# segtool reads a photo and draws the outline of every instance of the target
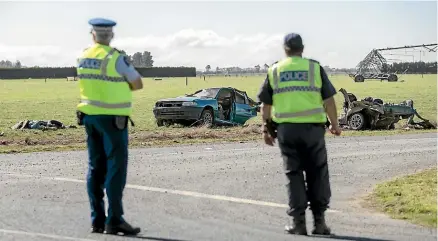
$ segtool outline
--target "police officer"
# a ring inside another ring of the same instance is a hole
[[[283,158],[285,171],[288,181],[287,185],[289,202],[289,207],[287,214],[293,218],[293,224],[285,227],[286,231],[292,234],[307,235],[305,212],[309,201],[314,219],[314,225],[313,234],[330,235],[330,229],[326,224],[324,214],[328,206],[331,195],[325,140],[325,124],[328,116],[331,124],[330,131],[336,135],[341,135],[341,130],[338,124],[336,106],[333,96],[337,93],[319,62],[301,57],[304,48],[300,34],[291,33],[284,37],[284,49],[287,57],[275,63],[269,68],[267,77],[262,85],[258,98],[263,104],[261,112],[264,123],[276,122],[278,144]],[[266,144],[272,146],[275,142],[275,138],[269,135],[267,126],[263,125],[263,137]]]
[[[116,22],[105,19],[97,18],[89,21],[92,26],[91,32],[94,40],[94,45],[84,50],[78,61],[77,71],[80,89],[80,102],[77,107],[77,112],[80,124],[85,126],[89,158],[87,178],[87,188],[91,209],[92,232],[99,233],[116,234],[120,232],[126,235],[134,235],[140,233],[140,228],[133,227],[123,219],[122,195],[127,177],[128,145],[128,119],[131,114],[132,91],[138,90],[143,88],[141,76],[118,50],[109,45],[114,35],[112,29]],[[104,206],[104,187],[108,198],[108,216],[106,217]]]

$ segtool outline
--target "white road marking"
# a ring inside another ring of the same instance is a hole
[[[218,195],[205,194],[203,193],[188,191],[167,189],[163,188],[151,187],[139,185],[126,184],[126,188],[147,191],[165,193],[180,195],[185,196],[203,198],[230,202],[246,204],[251,204],[255,205],[273,207],[284,208],[288,208],[288,205],[270,202],[240,198]],[[86,181],[77,179],[58,177],[52,177],[38,176],[25,174],[7,173],[3,173],[6,175],[20,177],[41,178],[47,180],[64,181],[69,182],[82,183],[86,183]],[[329,209],[327,212],[336,213],[341,211]]]
[[[17,230],[12,230],[0,229],[0,233],[13,234],[23,235],[36,237],[40,237],[49,238],[57,240],[64,240],[83,241],[95,241],[97,240],[79,238],[73,237],[64,236],[49,234],[38,233],[21,231]]]

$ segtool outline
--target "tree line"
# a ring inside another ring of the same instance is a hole
[[[390,72],[391,73],[395,72],[400,73],[404,73],[406,70],[406,73],[413,74],[437,74],[437,62],[425,62],[420,61],[416,62],[405,62],[388,64],[383,66],[384,71]]]
[[[383,65],[382,71],[392,73],[423,74],[437,74],[437,61],[433,62],[428,62],[418,61],[416,62],[403,62],[387,64]],[[266,73],[269,66],[266,62],[263,66],[258,65],[248,68],[244,68],[236,66],[230,67],[221,67],[217,66],[213,71],[211,65],[207,65],[204,71],[196,71],[200,74],[237,74],[260,73]],[[127,54],[125,51],[121,51],[122,54],[126,55],[128,62],[137,68],[153,67],[154,62],[152,54],[149,51],[137,52],[131,55]],[[28,68],[22,64],[20,60],[15,61],[5,60],[0,60],[0,68]],[[355,72],[355,68],[332,68],[328,66],[323,66],[327,73],[351,73]],[[39,68],[39,66],[35,66],[32,68]]]
[[[128,55],[125,51],[121,50],[121,53],[125,55],[126,55],[127,58],[129,63],[130,63],[135,67],[153,67],[153,63],[154,63],[153,57],[149,51],[139,52],[137,52],[132,55]]]
[[[1,60],[0,63],[0,68],[21,68],[23,67],[20,61],[16,61],[14,62],[7,60]]]
[[[437,74],[437,62],[425,62],[419,61],[417,62],[406,62],[394,63],[383,65],[382,72],[394,73],[420,74]],[[266,73],[270,65],[264,64],[262,68],[259,64],[253,67],[247,68],[242,68],[237,66],[231,67],[217,67],[213,71],[211,65],[207,65],[205,68],[205,71],[196,71],[200,74],[236,74],[259,73]],[[354,68],[332,68],[329,66],[323,66],[324,70],[329,73],[353,73],[357,70]]]
[[[428,62],[419,61],[415,62],[396,62],[389,64],[384,64],[382,67],[382,72],[387,73],[395,73],[399,74],[403,73],[410,74],[437,74],[437,62]],[[325,72],[338,73],[353,73],[357,70],[354,69],[338,68],[331,68],[328,66],[324,66]]]
[[[128,62],[132,64],[133,66],[137,68],[152,67],[154,62],[153,57],[149,51],[137,52],[132,55],[128,55],[125,51],[119,51],[123,54],[126,55]],[[23,66],[19,60],[13,62],[9,60],[1,60],[0,63],[0,68],[28,68],[25,66]],[[33,68],[39,68],[39,66],[33,66]]]

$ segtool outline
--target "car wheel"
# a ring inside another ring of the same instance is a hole
[[[164,124],[163,120],[157,120],[156,122],[158,127],[160,127],[164,125]]]
[[[352,115],[348,118],[348,123],[349,127],[353,130],[362,130],[365,125],[365,119],[363,114],[361,113],[356,113]]]
[[[364,82],[364,76],[359,74],[360,75],[356,75],[354,78],[354,81],[357,82]]]
[[[211,127],[213,124],[214,117],[213,116],[213,111],[210,109],[204,109],[201,115],[200,119],[201,125],[209,127]]]
[[[389,75],[387,80],[389,81],[387,82],[397,82],[398,78],[398,76],[394,74],[391,74]]]
[[[167,127],[169,127],[174,124],[173,121],[167,120],[162,123]]]

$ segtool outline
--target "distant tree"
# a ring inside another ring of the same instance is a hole
[[[12,68],[13,67],[13,63],[11,61],[7,60],[6,61],[6,67],[8,68]]]
[[[254,67],[257,73],[259,73],[261,67],[259,66],[261,65],[258,65],[254,66]]]
[[[210,64],[209,66],[208,64],[205,68],[207,73],[208,72],[209,72],[211,68]]]
[[[142,64],[142,54],[139,52],[137,52],[133,54],[132,57],[133,65],[136,67],[143,67]]]
[[[126,56],[129,62],[135,67],[153,67],[153,63],[154,63],[153,57],[149,51],[144,51],[143,53],[139,52],[134,53],[132,56],[127,54],[124,50],[120,50],[121,54]]]
[[[0,63],[0,68],[14,68],[15,66],[15,64],[8,60],[1,60]],[[20,66],[21,68],[21,64],[20,62]]]
[[[16,68],[22,68],[22,64],[21,63],[19,60],[17,60],[14,66]]]
[[[141,67],[153,67],[153,64],[154,62],[152,58],[151,52],[147,51],[144,51],[141,57],[141,61],[142,65]]]

